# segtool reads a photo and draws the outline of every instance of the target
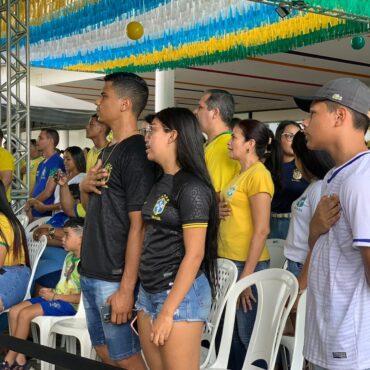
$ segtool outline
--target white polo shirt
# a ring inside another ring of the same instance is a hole
[[[360,248],[370,248],[370,150],[359,154],[341,166],[330,171],[324,178],[322,189],[322,195],[338,194],[342,210],[339,221],[325,234],[320,237],[314,248],[310,265],[308,284],[304,355],[312,363],[331,370],[362,370],[370,367],[370,288],[367,283]]]
[[[291,219],[289,225],[288,235],[284,244],[284,256],[294,262],[304,263],[309,250],[308,243],[309,224],[318,203],[321,197],[321,192],[322,180],[318,180],[310,184],[299,198],[292,203],[291,210]]]

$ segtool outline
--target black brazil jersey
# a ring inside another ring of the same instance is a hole
[[[164,174],[151,191],[145,203],[142,211],[146,227],[146,232],[139,274],[142,286],[148,293],[155,293],[167,290],[172,286],[181,262],[185,253],[183,237],[183,228],[196,226],[207,227],[212,196],[211,191],[200,179],[193,175],[181,170],[174,175]]]
[[[149,192],[153,185],[155,177],[155,164],[147,160],[144,138],[140,135],[134,135],[113,146],[104,149],[100,156],[103,162],[103,166],[108,170],[109,178],[106,186],[101,188],[102,195],[90,194],[84,230],[81,253],[81,275],[108,281],[120,281],[123,273],[127,240],[130,224],[128,212],[140,211]]]

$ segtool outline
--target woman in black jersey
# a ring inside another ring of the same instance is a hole
[[[213,285],[216,273],[218,214],[217,200],[205,164],[203,148],[203,139],[199,124],[193,113],[183,108],[168,108],[156,114],[151,124],[144,130],[146,142],[148,158],[161,166],[163,173],[149,194],[142,211],[146,226],[145,238],[139,273],[141,284],[137,304],[140,339],[144,354],[151,370],[178,369],[191,370],[199,369],[202,330],[211,306]]]

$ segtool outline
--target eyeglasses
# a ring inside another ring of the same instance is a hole
[[[288,133],[283,133],[280,135],[285,137],[285,138],[288,142],[292,142],[295,135],[296,134]]]
[[[148,126],[139,130],[142,135],[145,136],[151,137],[153,134],[155,132],[159,130],[159,127],[155,129],[154,129],[152,125]],[[166,132],[170,132],[173,131],[169,128],[165,126],[162,126],[163,130]]]

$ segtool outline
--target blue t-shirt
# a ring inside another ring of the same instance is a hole
[[[42,192],[43,192],[46,186],[47,182],[49,178],[54,176],[60,168],[64,172],[65,170],[63,160],[58,153],[54,153],[50,158],[44,160],[39,164],[36,175],[36,180],[33,191],[32,196],[33,198],[38,196]],[[33,209],[31,214],[35,217],[41,217],[51,215],[51,212],[41,213],[34,209]],[[54,200],[54,194],[42,202],[47,205],[53,204]]]
[[[273,198],[271,207],[271,211],[275,213],[291,213],[291,206],[292,202],[298,198],[305,190],[309,184],[307,181],[302,178],[300,172],[296,169],[294,160],[290,162],[283,163],[282,167],[283,181],[283,187],[282,191],[277,189],[275,191]]]

